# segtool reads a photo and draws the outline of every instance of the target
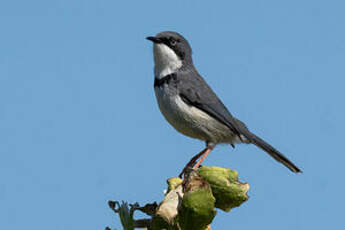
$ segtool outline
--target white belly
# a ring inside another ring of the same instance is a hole
[[[195,138],[207,141],[211,141],[216,143],[223,142],[232,142],[231,139],[232,136],[230,131],[227,127],[210,116],[206,113],[193,106],[187,104],[175,93],[168,90],[172,90],[168,86],[164,85],[164,86],[155,88],[156,97],[158,102],[159,107],[162,113],[168,122],[177,130],[185,135]]]

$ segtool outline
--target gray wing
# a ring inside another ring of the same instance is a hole
[[[231,114],[213,91],[203,79],[195,72],[191,78],[191,73],[187,74],[187,73],[180,75],[181,78],[177,81],[177,86],[179,94],[184,101],[184,102],[201,110],[217,120],[229,128],[233,133],[237,135],[241,138],[242,131],[245,126],[241,128],[241,123],[237,122],[237,121]]]
[[[280,152],[259,137],[249,131],[245,124],[231,115],[231,114],[220,100],[212,90],[202,78],[196,73],[196,75],[192,76],[183,76],[177,83],[178,90],[181,97],[186,103],[199,109],[203,111],[220,122],[225,125],[244,142],[254,144],[266,152],[272,157],[279,162],[283,164],[287,167],[292,171],[296,173],[303,172]],[[243,140],[242,135],[244,136],[246,140]]]

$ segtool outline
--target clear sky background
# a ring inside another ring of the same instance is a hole
[[[236,229],[343,229],[345,184],[344,180],[345,56],[345,1],[275,1],[169,1],[63,0],[57,1],[35,0],[28,1],[2,0],[0,4],[0,229],[103,229],[107,225],[120,230],[120,221],[107,206],[107,200],[125,200],[142,204],[162,200],[167,178],[176,176],[190,158],[204,147],[204,143],[183,136],[170,127],[158,110],[153,89],[153,69],[152,44],[144,38],[165,30],[179,31],[192,43],[195,65],[233,114],[245,122],[253,132],[261,136],[284,153],[305,172],[300,175],[295,175],[254,146],[219,146],[205,161],[206,165],[228,167],[239,171],[240,179],[251,184],[250,200],[230,213],[219,212],[212,227],[217,230]]]

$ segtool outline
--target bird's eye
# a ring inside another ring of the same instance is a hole
[[[173,46],[175,46],[177,42],[175,39],[171,38],[170,40],[170,44]]]

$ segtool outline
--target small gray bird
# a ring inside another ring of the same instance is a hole
[[[245,124],[231,115],[225,106],[205,81],[199,74],[194,66],[192,59],[192,50],[187,40],[178,33],[168,31],[159,33],[155,36],[146,37],[154,43],[153,49],[154,55],[154,73],[155,77],[154,84],[154,89],[160,110],[168,122],[178,131],[187,136],[205,141],[206,143],[206,148],[198,154],[194,156],[186,166],[180,175],[181,178],[186,168],[194,166],[194,169],[198,168],[203,161],[218,143],[229,143],[233,148],[236,143],[254,144],[266,152],[276,160],[283,164],[293,172],[298,173],[302,171],[296,166],[281,153],[259,137],[249,131]],[[199,158],[199,162],[195,163]]]

